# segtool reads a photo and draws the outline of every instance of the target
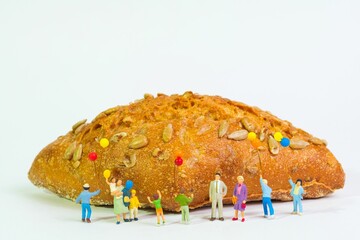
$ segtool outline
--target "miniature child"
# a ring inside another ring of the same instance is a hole
[[[262,174],[260,172],[260,183],[262,191],[262,200],[264,213],[264,217],[266,218],[273,219],[274,217],[274,211],[271,200],[271,194],[272,190],[268,185],[267,186],[268,182],[267,180],[262,178]],[[268,215],[268,207],[270,212],[270,218]]]
[[[234,205],[234,209],[235,211],[234,216],[232,219],[233,221],[237,221],[238,219],[238,213],[240,210],[242,218],[241,221],[242,222],[246,221],[245,220],[245,213],[247,194],[247,188],[245,184],[243,183],[244,181],[244,177],[242,176],[238,176],[237,179],[238,183],[236,183],[233,193]]]
[[[136,195],[136,190],[134,189],[131,190],[131,195],[129,208],[130,212],[130,221],[135,220],[133,221],[138,221],[137,214],[138,216],[138,209],[140,206],[141,205]]]
[[[108,181],[108,178],[106,178],[106,183],[109,185],[110,189],[110,194],[112,193],[116,193],[117,189],[116,185],[116,181],[117,181],[115,177],[112,177],[111,180],[111,182]],[[115,197],[118,199],[121,197]]]
[[[187,197],[184,193],[185,193],[185,190],[184,189],[180,189],[180,195],[179,193],[176,197],[175,195],[175,201],[179,203],[180,205],[182,217],[181,222],[187,224],[190,222],[189,215],[189,203],[191,203],[193,199],[194,195],[192,194],[191,193],[191,197]]]
[[[99,194],[100,192],[100,190],[98,190],[94,192],[89,192],[90,185],[87,183],[83,185],[83,189],[84,189],[77,198],[75,203],[79,203],[81,200],[82,210],[82,221],[85,222],[85,219],[87,223],[91,223],[91,215],[92,211],[90,205],[90,198]]]
[[[157,226],[160,226],[160,215],[163,221],[163,224],[165,224],[165,220],[162,207],[161,204],[161,194],[159,190],[157,190],[157,193],[159,194],[154,194],[153,198],[155,199],[152,202],[149,196],[147,198],[149,202],[154,204],[156,210],[157,218]]]
[[[292,180],[290,175],[289,177],[289,182],[292,188],[290,194],[293,198],[293,210],[292,214],[297,214],[301,216],[303,212],[302,204],[301,200],[303,199],[304,190],[302,186],[302,181],[301,179],[297,179],[296,181],[296,185]],[[299,212],[297,209],[298,205],[299,207]]]

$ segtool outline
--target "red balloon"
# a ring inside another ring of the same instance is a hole
[[[179,155],[175,160],[175,165],[177,166],[181,166],[183,164],[183,160]]]
[[[97,156],[96,152],[90,152],[88,156],[91,161],[95,161],[97,158]]]

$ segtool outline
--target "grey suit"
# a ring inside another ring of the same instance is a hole
[[[222,199],[223,201],[223,195],[226,195],[227,191],[227,187],[223,181],[219,180],[218,183],[218,189],[216,189],[216,180],[212,181],[211,181],[209,189],[209,198],[211,199],[212,203],[212,207],[211,218],[215,218],[216,214],[216,205],[218,205],[218,216],[219,218],[223,217],[223,204]]]

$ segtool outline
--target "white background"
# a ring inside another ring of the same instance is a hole
[[[343,0],[292,1],[266,0],[178,1],[160,0],[45,1],[0,1],[0,127],[0,162],[1,198],[0,239],[81,239],[146,239],[229,239],[247,237],[254,239],[286,239],[337,239],[346,237],[355,232],[360,213],[358,141],[360,134],[359,92],[360,68],[360,2]],[[188,90],[202,94],[222,96],[267,110],[318,137],[328,140],[328,147],[342,164],[347,175],[345,188],[326,198],[304,201],[304,217],[290,216],[291,203],[274,203],[277,219],[270,221],[261,218],[262,210],[259,203],[249,204],[247,211],[247,222],[230,222],[233,212],[230,206],[225,209],[226,222],[208,222],[210,208],[191,211],[192,225],[179,225],[180,215],[167,214],[167,225],[156,229],[153,210],[141,212],[141,222],[116,225],[111,208],[93,207],[93,224],[80,223],[80,206],[35,187],[27,180],[27,173],[35,156],[41,149],[61,135],[66,134],[77,121],[86,118],[90,121],[100,112],[116,105],[125,105],[150,93],[180,94]]]

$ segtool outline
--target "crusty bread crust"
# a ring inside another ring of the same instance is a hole
[[[261,191],[259,180],[260,169],[273,190],[272,199],[285,201],[290,200],[288,178],[289,174],[295,180],[301,177],[306,194],[304,198],[317,198],[322,197],[344,186],[345,174],[340,164],[326,146],[326,142],[317,138],[285,121],[257,108],[216,96],[206,96],[187,92],[182,95],[170,95],[158,94],[156,98],[147,93],[143,99],[126,106],[120,106],[109,109],[101,113],[89,124],[84,120],[74,125],[71,131],[57,139],[42,150],[35,159],[29,172],[29,179],[36,185],[46,188],[62,197],[74,200],[81,191],[82,184],[88,182],[93,190],[102,189],[101,194],[92,198],[92,203],[98,205],[112,205],[113,201],[102,173],[107,169],[111,170],[112,175],[125,181],[129,179],[133,181],[140,202],[146,203],[146,197],[151,196],[159,189],[162,193],[162,204],[164,209],[178,211],[180,207],[173,201],[173,195],[183,188],[189,193],[194,192],[194,199],[189,208],[197,208],[209,204],[209,182],[214,179],[215,172],[221,172],[223,180],[228,187],[228,194],[223,202],[231,203],[232,191],[238,175],[243,175],[248,188],[248,200],[261,200]],[[273,137],[275,132],[280,132],[292,141],[290,147],[282,147]],[[258,138],[255,143],[246,138],[249,131],[255,132]],[[100,138],[107,138],[110,142],[109,146],[103,148],[99,143]],[[98,157],[96,161],[90,161],[87,155],[95,151]],[[182,165],[178,166],[173,162],[179,155],[183,160]]]

